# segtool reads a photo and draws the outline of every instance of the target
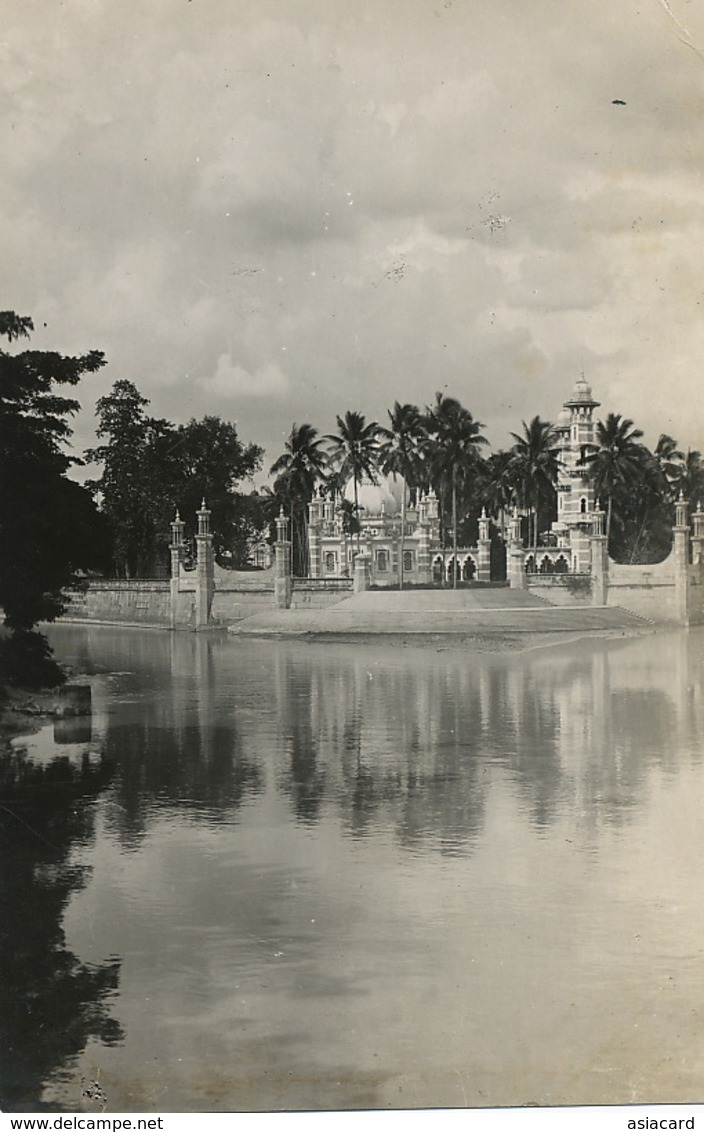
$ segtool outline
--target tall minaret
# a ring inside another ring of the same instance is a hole
[[[560,442],[560,467],[558,473],[558,519],[553,527],[560,545],[570,547],[573,552],[573,569],[583,573],[589,571],[590,555],[589,538],[595,505],[594,488],[587,475],[588,468],[581,461],[596,448],[596,423],[592,414],[599,404],[594,398],[583,373],[576,383],[560,415],[556,426]]]

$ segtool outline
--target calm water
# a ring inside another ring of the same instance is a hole
[[[703,694],[704,634],[695,631],[515,653],[471,655],[450,650],[227,640],[218,636],[61,627],[51,633],[59,658],[92,675],[93,722],[55,723],[20,741],[2,761],[0,928],[2,1107],[170,1111],[704,1101]]]

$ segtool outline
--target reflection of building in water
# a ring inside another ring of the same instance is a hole
[[[427,842],[447,851],[467,851],[479,836],[492,793],[506,787],[537,829],[549,826],[568,813],[579,814],[583,829],[597,832],[602,825],[622,821],[643,795],[647,776],[654,766],[667,768],[695,749],[702,732],[700,666],[704,642],[693,635],[676,634],[623,642],[594,641],[566,651],[468,659],[460,654],[401,653],[353,649],[330,657],[314,646],[282,648],[277,655],[274,687],[285,762],[278,781],[300,817],[314,822],[331,808],[339,809],[352,832],[382,826],[394,830],[403,843]]]

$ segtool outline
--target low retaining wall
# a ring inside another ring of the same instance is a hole
[[[560,606],[583,606],[592,604],[592,577],[587,574],[579,574],[569,573],[548,575],[532,574],[526,574],[526,589],[553,605]]]
[[[342,578],[338,579],[299,579],[293,578],[291,605],[291,609],[310,608],[325,608],[338,603],[347,596],[353,592],[353,579]]]
[[[649,565],[625,565],[609,561],[607,605],[620,607],[641,616],[657,621],[678,621],[675,582],[675,568],[672,554],[661,563]]]
[[[171,621],[170,581],[161,580],[92,580],[84,591],[71,591],[68,595],[68,607],[64,619],[78,621],[148,625],[169,628]],[[182,596],[189,599],[192,606],[192,594]]]

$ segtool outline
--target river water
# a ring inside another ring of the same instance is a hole
[[[520,652],[230,639],[220,636],[61,626],[50,632],[58,658],[91,677],[93,719],[54,723],[18,740],[1,761],[3,876],[1,892],[2,1107],[13,1110],[195,1111],[583,1104],[704,1100],[703,691],[704,633],[695,631],[581,642]]]

